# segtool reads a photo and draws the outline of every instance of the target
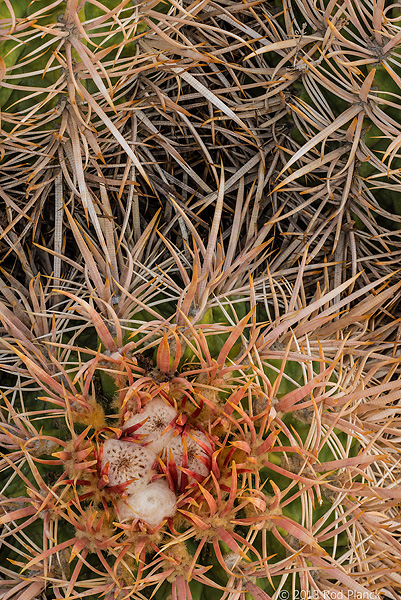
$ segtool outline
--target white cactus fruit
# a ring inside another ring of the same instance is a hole
[[[118,508],[121,521],[139,518],[151,527],[155,527],[161,523],[165,518],[174,516],[176,509],[176,496],[169,488],[168,483],[164,480],[157,480],[144,487],[130,496],[125,500],[119,502]]]
[[[143,411],[130,418],[124,425],[124,430],[147,419],[141,427],[136,430],[135,433],[145,437],[140,441],[149,449],[153,451],[157,454],[161,452],[163,448],[171,442],[173,438],[173,430],[165,431],[170,422],[176,417],[177,413],[174,408],[169,405],[159,397],[157,397],[148,403]]]
[[[109,462],[109,486],[115,486],[134,478],[136,480],[130,484],[126,491],[130,494],[147,485],[155,473],[152,469],[152,466],[156,460],[156,454],[148,448],[132,442],[126,442],[113,439],[104,441],[103,448],[102,468]]]
[[[181,472],[177,467],[183,467],[183,455],[186,442],[186,450],[188,458],[188,466],[184,467],[200,475],[205,478],[211,470],[199,459],[200,457],[209,458],[209,454],[204,449],[198,442],[200,442],[209,448],[211,447],[210,442],[205,434],[198,430],[193,430],[189,435],[183,436],[179,435],[173,438],[170,444],[166,448],[166,455],[165,459],[168,460],[168,453],[171,449],[177,469],[178,475],[178,485],[180,485],[181,479]]]

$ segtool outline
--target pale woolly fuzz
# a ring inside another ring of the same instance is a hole
[[[175,409],[162,400],[160,397],[156,397],[147,404],[142,412],[135,415],[129,419],[124,425],[124,430],[145,420],[143,425],[135,431],[135,435],[147,436],[140,441],[148,448],[157,453],[160,453],[164,447],[170,443],[173,437],[173,431],[172,429],[167,432],[164,431],[170,423],[177,415]]]
[[[130,496],[124,501],[118,502],[118,509],[121,520],[132,519],[136,518],[140,519],[150,526],[154,527],[160,524],[166,517],[173,517],[176,511],[176,496],[169,488],[166,480],[157,480],[144,487]]]
[[[136,480],[130,484],[127,489],[127,493],[132,493],[149,483],[152,477],[156,473],[152,470],[152,466],[156,460],[156,454],[148,448],[131,442],[125,442],[113,439],[104,441],[103,448],[102,468],[109,461],[109,486],[115,486],[134,478]]]

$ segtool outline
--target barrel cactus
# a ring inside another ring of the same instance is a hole
[[[342,297],[353,280],[332,291],[318,292],[307,305],[301,297],[303,265],[293,282],[254,270],[265,250],[260,247],[247,262],[245,250],[236,250],[236,258],[226,271],[216,238],[211,231],[209,242],[191,266],[184,267],[184,254],[168,243],[162,270],[154,279],[152,266],[138,265],[148,277],[142,288],[135,283],[135,271],[117,293],[98,270],[100,288],[87,288],[90,280],[70,282],[54,290],[43,290],[40,278],[32,282],[19,316],[12,312],[12,289],[1,305],[3,382],[1,424],[2,461],[1,570],[5,584],[27,597],[70,598],[244,599],[286,598],[290,593],[317,596],[329,593],[377,598],[379,592],[397,587],[398,577],[390,562],[396,560],[399,490],[396,474],[398,457],[391,439],[395,432],[393,403],[401,396],[399,380],[386,376],[399,362],[387,354],[393,323],[382,323],[377,334],[373,320],[397,300],[400,285],[385,279]],[[102,261],[87,266],[92,278]],[[376,565],[367,578],[367,563]]]
[[[399,323],[396,317],[401,292],[390,251],[397,251],[399,220],[399,7],[381,2],[225,2],[82,0],[0,1],[1,209],[0,348],[1,388],[0,417],[0,599],[213,600],[304,600],[308,598],[370,600],[399,595],[399,398]]]

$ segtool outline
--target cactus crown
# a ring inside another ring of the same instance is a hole
[[[85,331],[78,325],[76,340],[53,340],[47,345],[26,336],[21,323],[18,343],[6,342],[10,376],[19,377],[21,390],[30,387],[18,400],[14,384],[3,396],[12,425],[6,430],[11,452],[3,458],[3,466],[12,482],[2,503],[2,522],[10,524],[10,539],[15,540],[13,566],[23,577],[44,567],[64,597],[78,595],[89,585],[92,594],[109,598],[149,594],[197,599],[198,583],[219,599],[249,589],[257,600],[268,598],[280,578],[285,584],[289,565],[294,565],[294,581],[306,586],[312,568],[321,573],[330,566],[340,576],[339,558],[346,555],[346,540],[339,530],[352,532],[352,521],[339,524],[337,506],[350,511],[365,523],[362,510],[382,488],[371,481],[371,451],[381,452],[372,427],[371,437],[362,437],[349,406],[363,397],[380,391],[373,379],[369,391],[362,391],[361,367],[348,361],[357,348],[367,365],[372,360],[358,326],[350,330],[348,338],[333,344],[332,332],[343,324],[321,314],[336,316],[343,300],[326,309],[332,291],[299,310],[279,315],[270,323],[255,317],[260,309],[248,295],[243,317],[230,301],[192,315],[190,307],[176,312],[175,321],[163,317],[129,321],[117,316],[112,304],[101,301],[96,309],[92,302],[63,290],[70,309],[82,317],[94,340],[92,348],[79,345]],[[18,549],[19,536],[39,535],[44,536],[41,548]],[[365,321],[365,288],[354,293],[356,318]],[[378,293],[376,303],[390,300],[400,287],[397,283]],[[371,373],[379,368],[380,362],[371,362]],[[99,564],[106,570],[99,580]],[[342,543],[333,547],[333,537]],[[34,410],[40,400],[43,409]],[[380,454],[388,461],[392,455]]]

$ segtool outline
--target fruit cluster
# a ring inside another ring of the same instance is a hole
[[[129,413],[125,413],[126,419],[119,439],[107,439],[102,446],[102,463],[101,478],[114,491],[127,493],[128,497],[116,506],[121,519],[139,519],[154,527],[159,525],[165,517],[173,517],[176,511],[176,490],[183,492],[186,486],[182,473],[191,480],[203,481],[211,469],[211,451],[210,443],[204,432],[191,430],[183,432],[177,421],[178,414],[174,408],[161,398],[155,398],[149,402],[141,412],[129,418]],[[157,473],[151,468],[160,461],[168,478],[153,480]]]

